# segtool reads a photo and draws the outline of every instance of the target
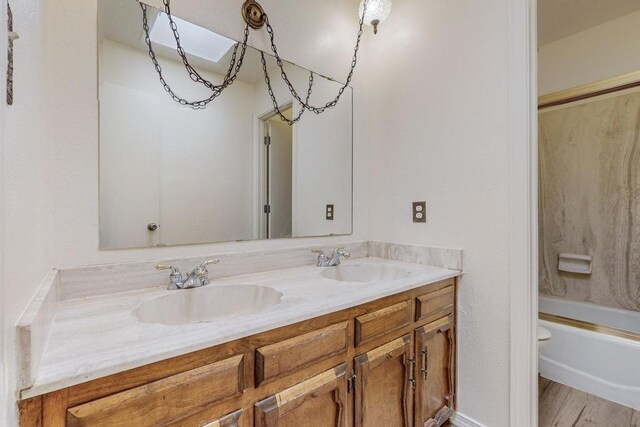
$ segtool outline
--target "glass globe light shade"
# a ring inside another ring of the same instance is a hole
[[[374,33],[378,34],[377,33],[377,28],[378,24],[387,18],[391,10],[392,0],[368,0],[366,13],[364,17],[364,23],[374,27]],[[365,0],[361,0],[359,11],[359,16],[362,16],[364,9],[364,4]]]

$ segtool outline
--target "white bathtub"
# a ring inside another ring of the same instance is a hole
[[[540,324],[551,331],[552,337],[539,359],[539,370],[543,377],[635,409],[640,411],[640,341],[615,336],[583,329],[554,322],[541,320]],[[555,298],[541,297],[539,304],[540,312],[584,321],[629,331],[640,332],[640,314],[623,310],[608,309],[589,304],[566,302]]]

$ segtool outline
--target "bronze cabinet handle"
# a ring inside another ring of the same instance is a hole
[[[421,372],[423,373],[424,379],[425,380],[427,379],[428,361],[428,350],[426,347],[421,350],[422,356],[423,354],[422,361],[422,365]]]

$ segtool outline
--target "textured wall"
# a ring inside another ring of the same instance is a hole
[[[4,253],[4,270],[1,279],[4,283],[2,314],[4,318],[6,389],[9,403],[13,401],[15,378],[15,337],[14,324],[36,289],[52,266],[53,251],[51,206],[55,187],[51,182],[50,173],[53,167],[53,148],[48,137],[50,126],[46,114],[56,106],[48,88],[50,58],[48,54],[47,25],[45,18],[48,6],[44,0],[31,1],[11,1],[15,29],[21,37],[14,44],[14,104],[6,107],[4,121],[2,178],[3,218],[0,224],[3,228],[2,244]],[[0,420],[1,426],[12,426],[15,415],[14,404],[2,409],[6,413]],[[4,67],[0,73],[4,77]],[[0,19],[5,20],[4,14]]]
[[[640,310],[640,91],[581,103],[542,112],[539,116],[540,154],[540,293],[620,308]],[[593,255],[593,274],[589,276],[557,272],[558,256],[562,252]]]
[[[508,120],[508,5],[514,0],[460,1],[394,1],[390,17],[381,24],[374,43],[367,46],[368,56],[363,67],[370,73],[362,89],[368,97],[368,145],[371,157],[371,240],[400,242],[464,248],[464,275],[460,290],[459,333],[459,412],[487,426],[500,427],[509,426],[509,254],[510,188]],[[427,223],[416,224],[411,221],[411,201],[427,201]]]

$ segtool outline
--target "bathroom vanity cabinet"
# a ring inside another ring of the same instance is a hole
[[[455,404],[456,278],[416,288],[353,307],[188,354],[73,386],[19,402],[21,426],[206,426],[210,427],[331,426],[440,426],[450,417]]]

